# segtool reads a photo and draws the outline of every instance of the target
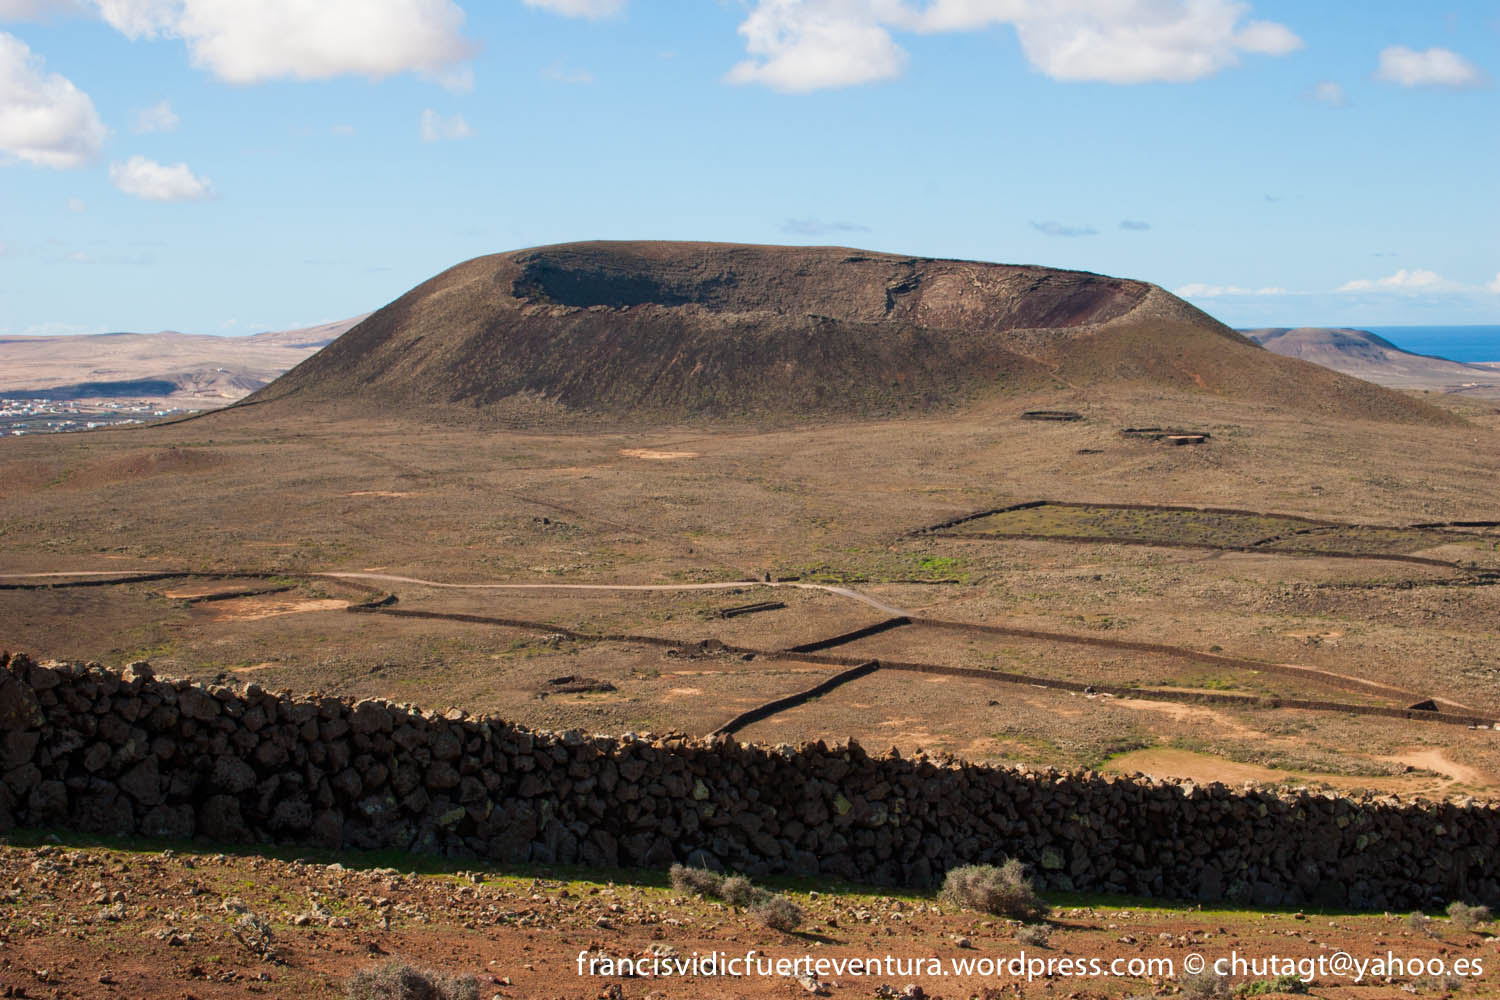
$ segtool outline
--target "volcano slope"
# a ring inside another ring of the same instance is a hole
[[[293,409],[408,410],[441,417],[474,416],[512,422],[592,417],[634,423],[701,418],[764,424],[950,410],[1007,388],[1022,390],[1060,383],[1131,382],[1263,401],[1331,415],[1442,422],[1444,414],[1351,378],[1274,355],[1161,289],[1146,283],[1082,272],[879,254],[841,248],[798,248],[690,243],[598,242],[537,248],[471,259],[417,287],[251,398]]]

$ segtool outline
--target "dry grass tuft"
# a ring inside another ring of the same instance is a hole
[[[949,870],[945,879],[940,897],[946,902],[966,908],[1034,923],[1045,917],[1051,909],[1041,899],[1019,860],[1010,858],[1000,866],[988,865],[969,865]]]

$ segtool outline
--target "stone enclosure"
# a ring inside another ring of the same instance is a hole
[[[0,657],[0,832],[16,826],[238,844],[281,843],[343,848],[394,848],[495,861],[660,868],[679,860],[760,875],[786,873],[911,886],[933,885],[952,866],[1016,856],[1032,866],[1042,887],[1261,904],[1330,903],[1369,908],[1409,908],[1454,900],[1500,904],[1500,806],[1254,790],[973,765],[957,761],[869,754],[857,745],[758,746],[721,738],[604,736],[536,731],[454,710],[442,714],[374,701],[348,701],[157,678],[144,663],[115,672],[93,666],[37,663],[19,655]]]

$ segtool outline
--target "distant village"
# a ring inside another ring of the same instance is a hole
[[[43,398],[0,397],[0,436],[71,432],[142,423],[159,418],[190,413],[198,411],[174,407],[162,408],[159,403],[148,400],[58,400]]]

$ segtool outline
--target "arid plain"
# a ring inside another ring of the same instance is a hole
[[[158,674],[484,713],[536,728],[707,736],[749,711],[873,660],[880,669],[734,729],[734,739],[770,744],[854,739],[872,752],[944,754],[975,762],[1470,801],[1500,792],[1500,527],[1500,413],[1489,401],[1430,393],[1396,394],[1269,354],[1147,285],[1007,272],[1001,282],[1072,282],[1050,314],[1067,336],[1023,352],[1032,329],[984,355],[1004,376],[965,382],[976,368],[937,325],[932,356],[902,369],[903,354],[848,316],[775,317],[763,326],[779,351],[830,325],[868,352],[760,363],[712,384],[734,413],[673,413],[667,379],[646,411],[560,414],[568,397],[630,370],[614,331],[685,325],[672,364],[695,373],[710,363],[743,304],[681,293],[682,275],[654,264],[657,285],[568,286],[568,259],[513,259],[516,324],[564,321],[589,365],[552,393],[511,385],[507,405],[433,407],[409,370],[396,396],[389,379],[434,358],[473,381],[472,357],[423,339],[467,321],[451,289],[492,288],[475,261],[422,286],[244,405],[157,426],[0,441],[0,648],[115,668],[146,659]],[[885,922],[892,948],[951,951],[958,937],[1011,945],[1011,927],[928,910],[931,896],[871,897],[869,887],[788,881],[821,924],[795,939],[662,894],[660,873],[529,870],[468,874],[446,861],[339,854],[359,875],[284,860],[200,858],[215,876],[186,876],[151,846],[54,852],[34,830],[7,849],[16,897],[51,899],[46,920],[15,911],[7,933],[25,957],[27,988],[69,995],[223,995],[277,981],[310,995],[332,995],[357,958],[399,951],[427,964],[469,968],[488,955],[499,996],[646,996],[664,984],[634,982],[613,993],[565,971],[576,950],[619,930],[637,947],[662,938],[660,909],[676,912],[703,944],[865,948],[849,927]],[[1260,953],[1298,934],[1302,914],[1204,913],[1115,898],[1061,898],[1054,948],[1221,941]],[[68,890],[134,867],[166,891],[251,896],[290,946],[282,966],[239,948],[225,961],[221,912],[190,901],[88,922],[93,893]],[[849,311],[901,312],[904,294],[937,287],[910,317],[974,307],[943,286],[945,261],[888,286],[885,259],[844,258],[871,273],[838,290]],[[1414,932],[1390,917],[1318,916],[1365,951]],[[63,926],[124,971],[105,982],[46,940]],[[132,956],[126,938],[186,924],[195,907],[201,935]],[[795,982],[767,980],[663,995],[801,995]],[[1086,985],[1087,995],[1181,991],[1161,979]],[[1493,953],[1494,940],[1451,930],[1417,944]],[[784,405],[746,416],[743,405],[794,369]],[[301,897],[344,900],[336,919],[296,922]],[[388,864],[427,870],[398,888],[413,910],[389,909]],[[948,995],[998,996],[993,983],[927,983]],[[1326,995],[1403,996],[1403,978]],[[325,401],[319,364],[356,388]],[[615,892],[633,883],[619,909],[579,903]],[[834,994],[870,996],[871,983],[849,983]],[[817,386],[854,387],[846,405]],[[497,336],[488,311],[475,336]]]

